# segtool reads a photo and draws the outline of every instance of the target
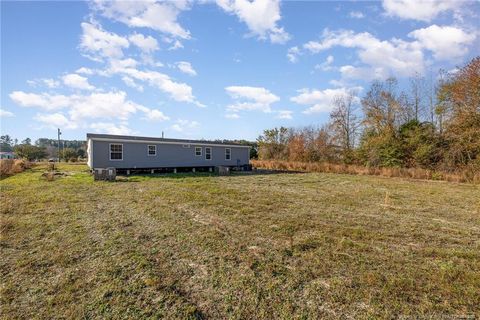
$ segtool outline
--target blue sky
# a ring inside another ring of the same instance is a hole
[[[479,15],[480,1],[426,1],[341,2],[327,1],[295,2],[228,0],[192,2],[183,0],[172,2],[102,2],[1,2],[1,132],[20,139],[46,137],[55,138],[57,126],[63,130],[63,139],[84,139],[87,132],[160,136],[163,130],[166,137],[195,138],[255,139],[264,129],[279,126],[321,125],[327,122],[333,98],[354,89],[361,97],[372,80],[396,75],[401,86],[407,84],[408,77],[418,73],[427,77],[439,69],[452,70],[480,53]]]

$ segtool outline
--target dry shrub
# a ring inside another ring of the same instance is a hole
[[[338,173],[342,174],[363,175],[373,175],[389,177],[398,177],[429,180],[442,180],[454,182],[461,182],[480,183],[480,170],[469,168],[460,169],[454,172],[444,172],[418,168],[397,168],[375,167],[368,167],[356,165],[337,164],[322,162],[301,162],[273,160],[251,160],[251,164],[257,168],[272,170],[292,171],[313,172]]]
[[[13,175],[22,172],[27,169],[31,168],[31,164],[27,161],[18,159],[4,159],[0,160],[0,175],[1,177],[5,177]]]
[[[13,168],[14,160],[7,159],[4,159],[0,160],[0,175],[3,177],[13,174]]]
[[[56,167],[55,162],[49,162],[48,166],[48,170],[51,171],[55,171],[56,169]]]
[[[42,175],[46,178],[47,181],[53,181],[55,178],[55,172],[51,171],[50,172],[46,172]]]

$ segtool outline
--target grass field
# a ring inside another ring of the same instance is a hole
[[[22,318],[254,318],[262,319],[283,318],[448,318],[480,316],[480,186],[390,178],[314,173],[216,176],[200,175],[132,176],[117,182],[94,182],[84,165],[63,165],[59,169],[70,174],[50,182],[40,177],[46,167],[39,166],[1,181],[1,317],[5,319]]]

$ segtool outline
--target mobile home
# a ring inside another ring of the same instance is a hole
[[[113,167],[119,170],[147,170],[179,168],[213,168],[219,166],[247,168],[249,164],[250,147],[232,143],[226,143],[215,141],[192,140],[159,138],[87,133],[87,142],[88,164],[91,169]]]

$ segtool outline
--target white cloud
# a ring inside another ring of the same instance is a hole
[[[440,60],[444,60],[457,59],[462,57],[468,53],[468,46],[474,41],[476,37],[474,33],[468,33],[461,29],[456,27],[446,26],[439,26],[434,24],[426,28],[418,29],[413,31],[408,34],[410,37],[414,38],[420,42],[421,46],[433,52],[435,59]]]
[[[149,54],[159,49],[158,44],[158,43],[156,39],[150,36],[145,37],[144,35],[137,33],[134,34],[129,36],[129,41],[133,44],[139,48],[145,53]]]
[[[72,119],[76,120],[96,118],[117,118],[125,121],[129,116],[137,111],[139,105],[131,101],[126,100],[126,93],[122,91],[117,92],[97,93],[84,96],[71,96],[72,99],[69,113]]]
[[[83,67],[80,68],[75,71],[75,72],[79,74],[93,75],[95,72],[95,71],[89,68]]]
[[[333,79],[329,81],[329,85],[330,84],[333,86],[337,87],[341,87],[345,86],[345,81],[344,83],[343,79],[339,80]]]
[[[164,115],[162,111],[155,109],[151,109],[153,110],[147,109],[149,110],[144,110],[145,114],[146,115],[142,118],[145,120],[152,121],[165,121],[170,119],[168,116]]]
[[[349,17],[357,19],[361,19],[365,17],[365,16],[362,12],[358,11],[352,11],[350,12],[349,13]]]
[[[386,69],[382,67],[357,67],[350,65],[345,65],[341,67],[340,66],[339,70],[342,76],[342,79],[347,80],[362,79],[367,80],[382,79],[387,79],[390,75]]]
[[[350,90],[354,90],[358,91],[362,88],[357,87],[352,89],[344,88],[330,89],[320,90],[304,88],[305,89],[298,90],[299,95],[295,96],[290,99],[291,101],[301,105],[311,106],[302,112],[306,114],[318,113],[331,112],[333,109],[333,101],[337,96],[346,95]],[[360,102],[358,96],[355,100],[356,103]]]
[[[195,70],[193,68],[190,62],[182,61],[176,63],[177,68],[182,72],[191,76],[196,76],[197,74]]]
[[[296,46],[289,48],[287,53],[287,57],[290,62],[294,63],[298,62],[298,57],[301,53],[300,49]]]
[[[164,92],[168,93],[171,97],[173,99],[180,102],[186,102],[194,104],[199,107],[206,107],[196,99],[192,92],[192,87],[184,83],[174,81],[166,74],[150,70],[140,70],[136,68],[138,62],[131,58],[118,60],[111,60],[109,65],[102,75],[109,76],[114,75],[114,74],[122,76],[122,80],[129,86],[135,86],[141,90],[133,80],[135,80],[148,83],[149,85],[157,88]]]
[[[263,40],[268,38],[273,43],[285,43],[290,39],[290,35],[281,27],[280,28],[277,24],[281,19],[279,0],[256,0],[252,1],[244,0],[216,0],[217,4],[225,11],[231,14],[235,14],[239,19],[246,24],[252,34]]]
[[[150,121],[165,121],[170,119],[158,109],[151,109],[128,100],[127,101],[125,92],[119,91],[118,92],[94,93],[87,95],[76,95],[64,96],[56,95],[15,92],[10,95],[13,100],[22,106],[35,107],[49,111],[60,108],[65,108],[65,113],[38,114],[34,119],[51,127],[61,127],[68,128],[89,127],[89,122],[93,119],[102,119],[126,121],[133,114],[142,111],[144,115],[142,119]],[[118,134],[127,133],[131,133],[131,130],[124,125],[118,126],[109,122],[99,122],[91,125],[90,127],[99,131]]]
[[[271,112],[271,104],[280,100],[280,98],[272,93],[268,90],[264,88],[260,87],[240,86],[230,86],[225,88],[226,92],[234,99],[237,101],[234,104],[227,106],[227,110],[234,113],[244,110],[249,111],[254,111],[252,110],[267,112],[265,113]]]
[[[77,129],[78,125],[77,124],[71,121],[61,113],[55,113],[51,114],[38,114],[33,118],[36,120],[46,125],[47,127],[52,128]]]
[[[83,32],[81,37],[80,48],[84,51],[86,56],[95,61],[100,61],[104,58],[110,59],[123,57],[123,48],[129,48],[129,41],[125,38],[114,33],[105,31],[98,23],[93,23],[83,22],[81,25]]]
[[[190,129],[194,129],[199,127],[200,123],[196,121],[178,119],[175,124],[170,127],[170,129],[171,129],[178,132],[183,132]]]
[[[97,123],[92,123],[90,126],[91,130],[92,129],[96,132],[109,134],[120,135],[127,135],[134,134],[134,131],[133,131],[124,124],[116,125],[113,123],[99,122]]]
[[[60,86],[60,82],[54,79],[48,78],[43,78],[39,79],[29,80],[26,82],[30,85],[35,87],[38,86],[44,85],[51,89],[56,88],[57,88]]]
[[[123,23],[131,27],[143,27],[152,29],[169,35],[175,37],[186,39],[190,39],[190,32],[182,27],[177,20],[180,13],[185,10],[189,10],[189,2],[180,0],[163,2],[164,1],[111,1],[95,0],[92,8],[106,17]]]
[[[461,0],[383,0],[383,7],[387,15],[394,16],[404,19],[411,19],[429,22],[443,12],[448,11],[453,11],[457,9],[465,2]]]
[[[4,118],[7,117],[12,117],[15,115],[11,112],[3,109],[0,109],[0,117]]]
[[[47,93],[38,94],[30,93],[26,93],[22,91],[13,91],[9,96],[14,102],[21,106],[26,107],[36,107],[41,108],[45,110],[55,110],[63,108],[68,106],[70,102],[69,97],[64,95],[51,95]]]
[[[88,90],[92,90],[96,88],[95,87],[88,83],[88,79],[85,77],[81,76],[77,74],[68,74],[62,77],[62,79],[63,83],[67,86],[76,89]]]
[[[114,118],[122,120],[128,119],[130,115],[138,110],[143,111],[147,108],[126,99],[126,93],[121,91],[101,93],[94,93],[87,95],[78,95],[76,94],[67,96],[63,95],[51,95],[47,93],[38,94],[15,91],[10,94],[10,98],[19,105],[26,107],[34,107],[50,111],[65,108],[69,115],[70,121],[77,123],[90,119],[94,119],[101,118],[110,119]]]
[[[133,80],[146,82],[150,85],[156,87],[170,95],[176,101],[192,103],[200,107],[206,107],[195,99],[192,93],[192,89],[189,85],[172,80],[168,75],[155,71],[137,69],[138,62],[131,58],[123,59],[123,55],[122,46],[117,46],[117,50],[110,51],[106,52],[104,47],[109,41],[99,41],[100,45],[87,45],[82,40],[82,47],[91,54],[107,58],[109,65],[105,71],[97,71],[96,73],[106,76],[117,74],[121,75],[123,80],[128,86],[137,88],[139,91],[144,88],[140,85],[136,84]],[[111,34],[101,30],[96,29],[94,33],[102,35],[102,39],[110,37],[116,39],[117,35]],[[192,74],[194,68],[187,69],[185,63],[182,63],[183,70]],[[117,40],[115,43],[123,44],[123,41]],[[128,46],[128,40],[121,38],[126,41],[126,46]],[[98,43],[94,41],[87,41],[88,44],[92,42]],[[88,24],[90,29],[91,24]],[[157,62],[155,65],[159,65]]]
[[[332,64],[334,61],[334,57],[331,55],[329,55],[323,63],[315,65],[314,69],[315,68],[317,70],[328,71],[333,69]]]
[[[160,73],[156,71],[150,71],[148,70],[144,71],[138,70],[134,68],[123,68],[116,71],[139,81],[145,81],[150,85],[156,87],[165,92],[169,94],[176,101],[193,103],[199,107],[205,107],[204,105],[197,101],[192,92],[192,88],[186,84],[173,81],[168,75]]]
[[[269,36],[272,43],[279,44],[283,44],[287,42],[291,39],[291,36],[285,31],[284,30],[283,26],[282,28],[273,28]]]
[[[178,124],[175,124],[170,127],[170,128],[175,131],[180,132],[181,132],[185,129]]]
[[[281,119],[290,120],[294,118],[292,116],[293,112],[294,111],[287,110],[279,110],[277,115],[276,117],[277,119]]]
[[[167,49],[170,50],[175,50],[179,49],[184,48],[183,44],[178,40],[175,40],[173,44],[174,45],[172,45]]]
[[[129,87],[137,89],[138,91],[143,92],[144,89],[143,86],[142,86],[138,84],[131,78],[127,76],[123,76],[122,79],[123,82]]]
[[[125,59],[113,59],[109,61],[109,66],[107,72],[108,73],[113,73],[111,74],[120,73],[127,69],[133,69],[137,67],[138,63],[135,59],[131,58],[127,58]]]
[[[386,75],[393,74],[400,76],[409,76],[416,72],[423,73],[425,68],[424,57],[421,44],[417,41],[409,42],[394,38],[389,41],[383,41],[376,38],[368,32],[356,33],[351,30],[341,30],[333,32],[326,29],[323,33],[322,41],[311,41],[305,44],[303,47],[313,53],[319,53],[335,46],[339,46],[358,49],[358,54],[360,61],[369,66],[376,71]]]
[[[227,113],[225,116],[225,118],[230,119],[238,119],[241,117],[236,113]]]
[[[170,44],[170,46],[168,49],[169,51],[184,48],[184,47],[181,41],[177,39],[173,39],[168,37],[163,37],[162,40],[163,41],[168,44]]]
[[[172,80],[168,75],[155,71],[138,69],[138,62],[131,58],[125,58],[123,49],[128,48],[131,42],[142,50],[143,63],[162,67],[162,63],[154,63],[151,53],[158,48],[158,41],[152,37],[136,33],[127,38],[104,30],[98,23],[92,21],[82,23],[83,34],[81,38],[80,47],[86,56],[94,60],[107,62],[106,70],[92,70],[85,68],[79,71],[87,73],[93,72],[102,76],[119,75],[126,85],[142,91],[144,87],[137,82],[146,82],[151,86],[155,87],[168,94],[176,101],[192,103],[199,107],[206,107],[196,100],[189,85]],[[94,10],[109,18],[125,23],[131,27],[147,27],[167,33],[171,36],[187,39],[191,37],[187,31],[181,33],[182,28],[173,21],[161,14],[169,15],[175,19],[178,12],[189,9],[189,3],[180,1],[170,2],[150,2],[102,1],[96,1],[93,5]],[[183,71],[193,75],[196,71],[182,62]],[[164,38],[171,42],[175,41],[176,45],[178,40],[165,36]]]

